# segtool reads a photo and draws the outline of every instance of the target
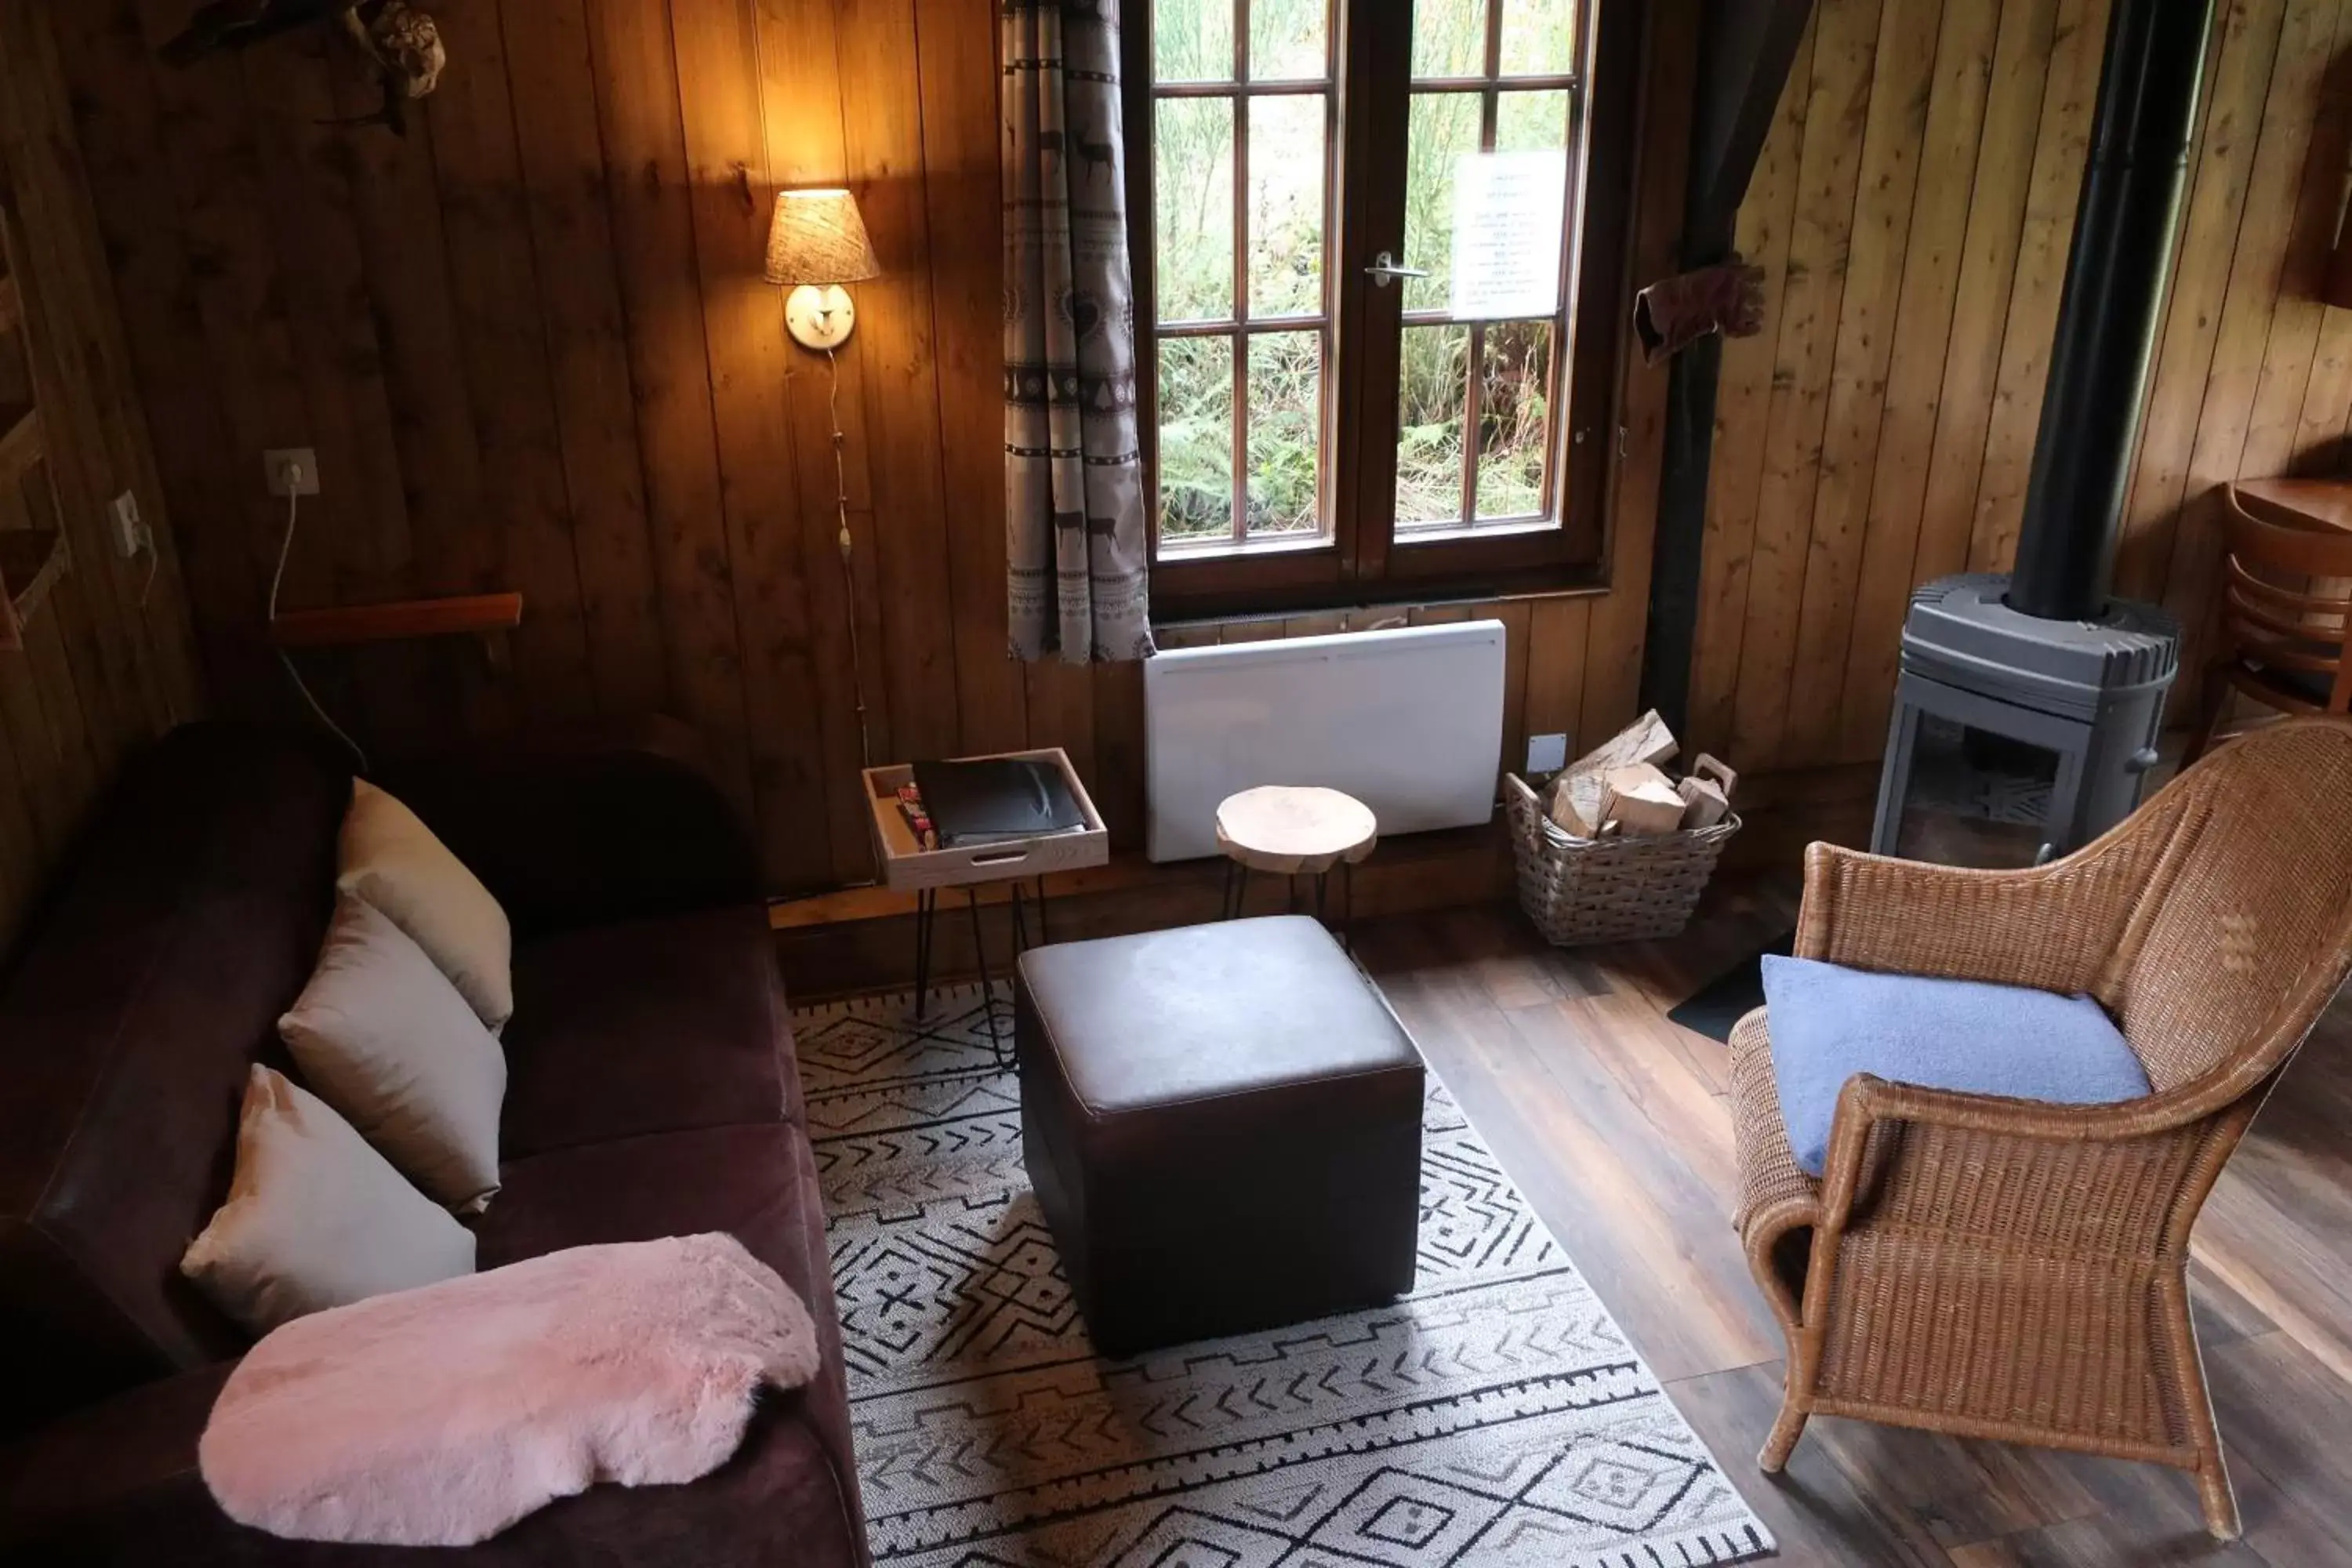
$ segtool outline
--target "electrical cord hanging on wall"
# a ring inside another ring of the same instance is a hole
[[[294,687],[317,720],[352,752],[362,775],[369,771],[369,761],[363,749],[328,714],[306,684],[288,650],[281,647],[277,649],[278,656]],[[299,498],[296,483],[289,482],[287,521],[269,588],[264,630],[275,622],[283,579],[298,525]]]
[[[838,405],[838,363],[835,350],[828,348],[830,430],[836,479],[837,545],[843,577],[852,665],[853,698],[858,730],[861,767],[871,768],[872,761],[858,619],[854,558],[854,539],[850,529],[844,450],[846,438],[841,426]],[[756,80],[767,81],[763,54],[762,27],[751,29],[753,76]],[[772,171],[776,164],[767,116],[760,117],[762,166]],[[787,357],[793,353],[787,328]]]
[[[837,544],[842,569],[852,667],[853,697],[857,722],[862,768],[871,768],[872,761],[858,623],[859,617],[854,561],[854,540],[849,522],[849,497],[846,487],[845,458],[845,435],[841,425],[838,403],[838,364],[835,350],[824,351],[828,364],[831,440],[835,471],[838,527]]]

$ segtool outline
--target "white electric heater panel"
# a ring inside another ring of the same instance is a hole
[[[1230,794],[1260,784],[1316,784],[1339,789],[1363,801],[1377,815],[1382,837],[1486,823],[1496,802],[1504,702],[1507,629],[1497,621],[1482,621],[1165,651],[1145,665],[1149,799],[1148,855],[1155,862],[1213,856],[1215,808]]]

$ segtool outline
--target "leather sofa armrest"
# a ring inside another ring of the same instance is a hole
[[[267,1541],[227,1519],[212,1500],[197,1468],[197,1444],[210,1410],[234,1363],[226,1363],[144,1384],[63,1417],[0,1447],[0,1563],[139,1561],[138,1552],[169,1550],[173,1563],[198,1564],[247,1561],[239,1536]]]
[[[520,935],[757,900],[761,892],[751,832],[690,729],[674,720],[647,716],[554,729],[476,748],[461,755],[400,766],[377,781],[409,805],[492,890]]]

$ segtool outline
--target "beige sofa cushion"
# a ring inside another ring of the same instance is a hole
[[[359,897],[342,894],[311,981],[278,1026],[306,1083],[426,1194],[459,1212],[479,1212],[499,1187],[499,1131],[508,1068],[499,1044],[426,953],[389,919]]]
[[[397,799],[363,780],[354,780],[352,800],[342,826],[339,848],[339,889],[359,896],[385,915],[425,952],[493,1032],[501,1027],[512,1013],[511,931],[504,911],[484,885]]]
[[[253,1067],[241,1110],[235,1172],[228,1199],[183,1255],[182,1270],[224,1312],[257,1334],[311,1312],[473,1272],[475,1238],[445,1211],[419,1193],[326,1104],[270,1068]]]

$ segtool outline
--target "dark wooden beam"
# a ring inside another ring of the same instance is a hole
[[[1705,0],[1697,44],[1701,54],[1681,253],[1685,268],[1712,265],[1727,258],[1738,215],[1811,10],[1811,0]],[[1655,708],[1678,731],[1685,722],[1697,612],[1707,481],[1721,353],[1720,338],[1709,336],[1675,358],[1671,370],[1642,686],[1643,704]]]

